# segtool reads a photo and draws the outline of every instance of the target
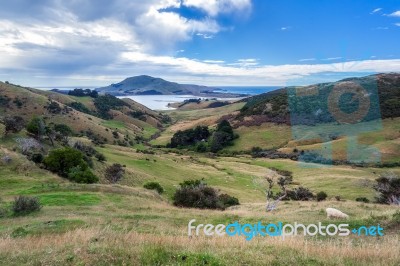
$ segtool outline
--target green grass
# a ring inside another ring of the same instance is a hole
[[[102,125],[112,129],[126,129],[126,126],[124,122],[116,120],[103,120],[102,123]]]
[[[216,115],[220,116],[222,115],[226,115],[239,110],[243,107],[245,103],[235,103],[226,106],[215,108],[204,109],[200,110],[178,111],[174,110],[168,111],[164,111],[164,113],[168,114],[172,119],[176,121],[187,120],[194,120],[198,119],[212,116]]]
[[[45,206],[91,206],[100,204],[101,200],[99,196],[95,194],[89,193],[64,192],[58,192],[56,193],[51,193],[47,194],[39,195],[40,202]]]
[[[281,147],[285,145],[290,141],[291,137],[291,130],[289,126],[285,125],[277,125],[270,123],[266,123],[260,126],[244,127],[240,127],[234,130],[235,133],[239,135],[239,138],[235,140],[232,146],[228,146],[225,150],[232,151],[249,151],[253,147],[260,147],[263,149],[276,149]],[[248,140],[251,139],[251,141]]]

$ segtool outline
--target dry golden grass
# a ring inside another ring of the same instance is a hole
[[[28,237],[22,239],[7,237],[0,238],[0,256],[9,265],[16,265],[30,257],[32,264],[53,265],[60,263],[93,265],[93,264],[148,265],[143,256],[150,251],[155,258],[160,249],[165,250],[170,257],[158,258],[162,263],[170,264],[171,260],[177,263],[181,262],[175,255],[180,254],[210,254],[219,261],[221,265],[282,265],[287,264],[294,265],[310,263],[314,265],[397,265],[400,261],[400,254],[398,248],[399,238],[396,236],[383,238],[372,242],[367,240],[357,241],[353,239],[334,239],[327,241],[321,241],[299,237],[294,237],[283,239],[278,237],[264,238],[258,238],[248,242],[241,237],[206,237],[202,236],[190,238],[184,235],[173,236],[169,235],[156,235],[139,233],[125,229],[118,233],[109,228],[81,228],[64,234]]]

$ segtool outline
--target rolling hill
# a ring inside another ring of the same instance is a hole
[[[188,95],[216,97],[228,97],[241,96],[237,94],[222,93],[216,92],[217,88],[211,87],[187,84],[181,84],[174,82],[166,81],[166,80],[145,75],[130,77],[118,83],[95,89],[100,93],[106,93],[114,95]]]
[[[77,133],[93,136],[102,142],[109,143],[128,138],[132,140],[136,137],[148,138],[157,132],[162,127],[162,123],[168,120],[167,117],[151,110],[144,106],[130,99],[125,99],[121,100],[109,95],[101,96],[97,98],[71,96],[54,92],[22,87],[0,82],[0,104],[1,116],[21,116],[27,122],[34,116],[42,116],[47,123],[62,124],[66,124]]]

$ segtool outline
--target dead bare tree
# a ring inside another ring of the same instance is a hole
[[[272,189],[275,183],[273,179],[269,177],[265,177],[268,183],[268,187],[266,191],[267,200],[266,209],[267,212],[272,211],[276,209],[280,201],[284,199],[287,195],[287,185],[288,185],[292,182],[292,178],[288,176],[279,177],[277,183],[280,188],[281,188],[282,192],[280,196],[278,198],[274,199]]]

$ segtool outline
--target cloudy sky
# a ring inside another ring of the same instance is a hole
[[[178,82],[211,85],[273,85],[306,84],[380,72],[400,71],[400,0],[375,1],[355,0],[188,0],[35,0],[2,1],[0,12],[0,79],[27,86],[99,86],[117,82],[129,76],[147,74]]]

